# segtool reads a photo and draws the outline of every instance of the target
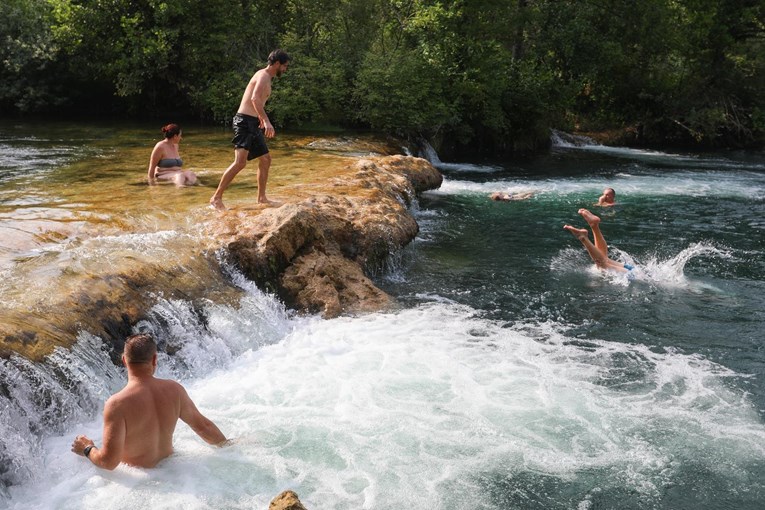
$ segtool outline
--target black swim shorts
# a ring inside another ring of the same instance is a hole
[[[235,136],[232,140],[235,148],[243,148],[249,151],[247,158],[248,161],[259,157],[269,152],[266,142],[263,130],[259,127],[259,121],[258,117],[240,113],[237,113],[233,118],[233,124]]]

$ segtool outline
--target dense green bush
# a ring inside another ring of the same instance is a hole
[[[0,111],[4,116],[35,113],[103,112],[141,117],[186,116],[217,122],[230,122],[245,85],[273,48],[283,47],[294,57],[288,74],[275,82],[268,108],[279,128],[319,125],[368,128],[413,138],[425,137],[454,152],[475,151],[488,153],[532,151],[545,144],[550,127],[569,129],[632,129],[636,142],[685,144],[710,147],[758,145],[765,141],[765,4],[758,0],[348,0],[5,0],[0,6]]]

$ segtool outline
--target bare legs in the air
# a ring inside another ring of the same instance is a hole
[[[608,247],[599,227],[600,218],[586,209],[579,209],[578,213],[586,220],[592,231],[594,240],[594,245],[589,239],[587,229],[579,229],[567,224],[563,228],[568,231],[581,242],[596,265],[601,269],[608,269],[623,272],[629,271],[624,264],[608,258]]]

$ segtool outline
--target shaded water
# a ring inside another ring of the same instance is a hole
[[[181,378],[201,409],[237,442],[225,450],[211,450],[182,425],[177,429],[176,453],[153,471],[121,467],[110,473],[100,472],[67,450],[74,434],[83,432],[100,441],[99,405],[124,382],[93,336],[84,331],[72,351],[60,350],[45,363],[30,367],[17,359],[2,362],[0,373],[15,415],[3,412],[1,453],[13,463],[2,472],[5,480],[14,482],[1,504],[14,508],[265,508],[273,495],[288,487],[297,491],[308,508],[399,508],[406,506],[448,509],[563,508],[760,508],[765,496],[765,354],[763,350],[765,258],[765,158],[758,154],[688,155],[587,146],[557,148],[548,156],[527,163],[443,164],[444,186],[421,197],[415,212],[422,232],[376,279],[403,304],[401,310],[328,321],[294,317],[228,267],[226,277],[243,292],[237,302],[196,304],[158,297],[149,319],[136,328],[152,331],[175,352],[159,361],[162,375]],[[9,275],[34,262],[55,281],[69,242],[86,258],[108,243],[134,243],[130,255],[167,250],[192,252],[200,237],[178,219],[203,213],[199,204],[213,189],[155,188],[155,204],[138,184],[146,170],[141,163],[132,174],[126,167],[100,200],[97,186],[49,201],[41,217],[49,221],[50,210],[96,211],[106,217],[104,234],[87,223],[87,242],[72,234],[43,246],[56,254],[57,265],[44,258],[41,244],[11,250]],[[561,228],[564,223],[585,226],[575,210],[591,205],[605,185],[617,189],[618,207],[597,211],[613,257],[636,264],[635,278],[597,273],[578,242]],[[149,155],[128,129],[102,147],[98,138],[78,144],[76,163],[33,153],[41,163],[40,179],[69,187],[89,186],[74,176],[99,173],[102,150],[116,159]],[[357,152],[358,145],[327,139],[305,143],[293,138],[275,157],[274,179],[304,165]],[[4,219],[15,222],[26,196],[53,194],[45,182],[26,191],[16,184],[2,187]],[[228,158],[217,148],[199,149],[210,158],[209,186],[214,186]],[[488,201],[487,194],[496,191],[535,191],[530,200],[504,203]],[[254,174],[231,194],[233,201],[252,192]],[[188,130],[180,153],[189,164],[193,138]],[[213,146],[228,135],[211,132],[197,139]],[[109,208],[108,194],[128,193],[117,210]],[[50,405],[35,407],[42,386]],[[134,181],[139,192],[118,190]]]

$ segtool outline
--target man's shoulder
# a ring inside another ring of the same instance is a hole
[[[128,385],[124,388],[110,397],[106,403],[114,405],[137,398],[141,398],[142,396],[157,390],[169,393],[185,391],[180,383],[170,379],[151,378],[153,379]]]
[[[259,70],[253,75],[253,81],[267,80],[269,83],[272,79],[272,76],[267,72],[267,68],[263,68]]]

